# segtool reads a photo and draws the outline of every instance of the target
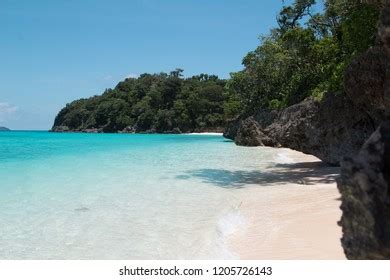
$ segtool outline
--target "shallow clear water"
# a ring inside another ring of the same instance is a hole
[[[240,200],[240,189],[245,181],[245,175],[273,162],[277,154],[274,149],[238,147],[221,136],[205,135],[130,135],[108,134],[58,134],[43,132],[0,132],[0,259],[209,259],[236,258],[235,252],[230,252],[225,243],[226,236],[244,221],[237,210]]]

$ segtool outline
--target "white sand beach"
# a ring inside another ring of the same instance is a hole
[[[271,170],[269,183],[265,184],[263,188],[248,187],[240,191],[245,192],[239,211],[246,222],[229,237],[228,243],[229,249],[242,259],[345,259],[340,240],[342,233],[341,229],[337,224],[341,216],[339,196],[335,181],[339,170],[337,167],[330,167],[325,165],[315,157],[287,149],[281,149],[281,157],[286,164],[280,164]]]

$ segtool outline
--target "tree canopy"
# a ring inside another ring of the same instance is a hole
[[[354,57],[368,49],[374,42],[381,1],[339,0],[324,0],[324,10],[319,13],[313,13],[316,0],[295,0],[291,5],[283,7],[277,18],[278,27],[271,30],[269,34],[261,37],[261,43],[255,50],[248,53],[243,60],[244,70],[232,74],[227,83],[230,98],[229,102],[234,104],[235,114],[252,114],[260,108],[283,108],[299,102],[310,96],[320,98],[328,92],[342,92],[342,86],[343,74],[347,66]]]
[[[225,123],[224,104],[228,97],[224,89],[226,82],[214,75],[202,74],[188,78],[182,78],[183,69],[177,69],[169,73],[151,74],[143,74],[136,78],[128,78],[121,82],[113,89],[108,89],[100,96],[77,100],[69,104],[59,112],[55,120],[54,127],[66,127],[70,130],[79,131],[91,129],[99,129],[105,132],[117,132],[126,129],[136,132],[170,132],[174,130],[184,132],[199,130],[211,130],[223,127]]]

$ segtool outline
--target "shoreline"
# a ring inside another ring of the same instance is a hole
[[[248,260],[254,259],[299,260],[322,259],[345,259],[340,239],[342,235],[342,230],[337,224],[341,217],[339,196],[335,180],[340,168],[327,166],[314,156],[283,148],[278,155],[275,166],[269,169],[285,179],[285,183],[270,183],[265,186],[253,187],[248,187],[241,190],[242,203],[238,209],[246,224],[237,225],[237,230],[227,237],[226,243],[230,251],[241,259]]]
[[[212,135],[223,136],[223,132],[211,132],[213,131],[207,132],[185,132],[181,133],[165,132],[147,132],[149,131],[141,132],[125,132],[121,131],[113,132],[109,132],[89,131],[71,131],[73,130],[65,131],[59,131],[48,130],[43,132],[58,133],[72,133],[93,134],[112,134],[139,135]],[[10,130],[6,132],[10,132],[12,130]]]
[[[213,132],[197,132],[199,133],[193,132],[195,133],[183,133],[180,135],[203,135],[208,136],[206,135],[214,136],[212,135],[219,136],[223,136],[223,133]]]

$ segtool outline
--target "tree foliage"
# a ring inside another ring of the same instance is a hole
[[[224,89],[226,82],[213,75],[203,74],[189,78],[183,78],[181,69],[176,69],[168,74],[164,73],[156,74],[143,74],[138,78],[128,78],[120,83],[113,89],[108,89],[100,96],[96,96],[86,99],[78,100],[66,105],[56,117],[54,127],[60,127],[67,126],[70,130],[81,131],[91,129],[101,129],[105,132],[117,132],[127,128],[133,129],[138,132],[150,131],[163,132],[178,130],[184,132],[198,130],[203,130],[219,128],[224,126],[226,119],[224,112],[225,102],[229,99]]]
[[[272,30],[269,35],[262,37],[260,45],[253,51],[248,53],[243,60],[244,70],[232,74],[227,83],[227,88],[229,92],[229,107],[244,114],[252,114],[260,108],[282,108],[297,103],[310,96],[320,97],[330,91],[342,91],[343,74],[351,59],[369,48],[375,41],[376,24],[379,17],[379,1],[341,0],[326,0],[324,4],[324,11],[314,14],[315,0],[295,0],[292,5],[283,7],[277,19],[278,27]]]

